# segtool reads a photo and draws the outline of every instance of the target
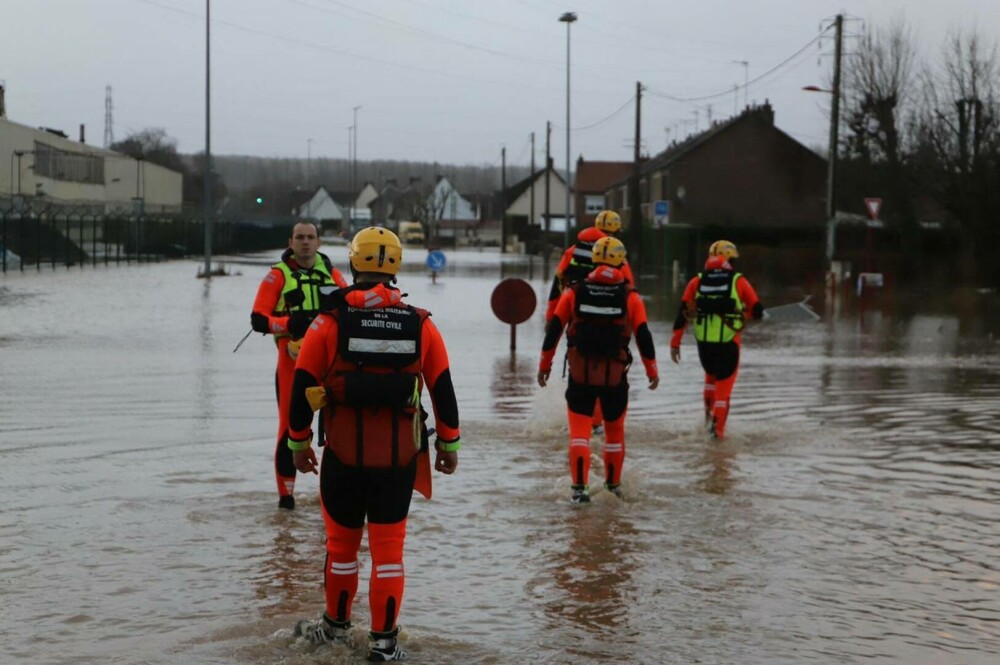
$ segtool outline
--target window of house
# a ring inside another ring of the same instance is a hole
[[[104,184],[104,162],[103,157],[66,151],[35,141],[35,153],[34,170],[36,175],[56,180],[92,184]]]
[[[587,215],[596,215],[602,211],[605,207],[605,200],[603,195],[585,195],[585,211]]]

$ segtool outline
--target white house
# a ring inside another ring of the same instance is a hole
[[[549,231],[562,232],[565,228],[566,206],[566,183],[562,176],[554,169],[540,169],[530,176],[509,187],[506,191],[506,207],[503,215],[508,218],[522,218],[527,221],[529,226],[544,228],[546,173],[548,173],[549,191]],[[534,219],[529,219],[531,215],[532,189],[534,193]],[[571,220],[572,218],[572,200],[571,203]]]
[[[344,217],[344,210],[324,187],[320,186],[316,190],[311,198],[299,207],[297,213],[299,218],[318,221],[322,224],[326,222],[335,222],[339,225]]]
[[[477,211],[472,203],[460,195],[447,178],[440,175],[431,195],[432,201],[432,208],[438,220],[459,221],[479,221]]]

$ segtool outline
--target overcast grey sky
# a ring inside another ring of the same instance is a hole
[[[458,0],[212,0],[212,153],[304,157],[347,157],[352,108],[358,105],[358,157],[482,164],[499,163],[501,147],[506,145],[508,163],[529,163],[529,134],[536,131],[538,165],[544,157],[545,122],[553,121],[552,153],[560,167],[565,162],[566,24],[557,20],[564,11],[575,11],[580,19],[571,26],[572,117],[571,150],[574,158],[630,160],[636,80],[647,86],[642,108],[644,148],[655,155],[672,138],[706,126],[708,115],[720,120],[743,104],[745,90],[731,91],[749,77],[748,101],[772,101],[778,126],[808,146],[826,145],[828,123],[826,95],[801,91],[801,86],[829,81],[833,38],[810,44],[838,11],[847,13],[849,35],[902,16],[913,28],[923,50],[937,54],[949,30],[976,28],[988,39],[1000,34],[1000,0]],[[8,118],[28,125],[60,128],[75,138],[80,123],[86,123],[88,143],[102,144],[106,85],[112,85],[115,138],[148,127],[164,127],[186,153],[204,148],[204,94],[205,0],[21,0],[5,4],[0,20],[0,80],[6,80]],[[674,100],[712,96],[694,103]]]

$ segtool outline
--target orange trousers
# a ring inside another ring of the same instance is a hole
[[[727,377],[721,380],[710,374],[706,374],[703,395],[705,407],[706,418],[713,422],[716,437],[720,439],[724,437],[729,410],[730,398],[738,373],[738,367]]]
[[[278,427],[274,458],[275,476],[279,497],[293,494],[296,478],[296,471],[291,450],[287,448],[286,441],[288,426],[288,415],[290,410],[291,396],[295,366],[295,360],[288,355],[287,348],[289,337],[277,339],[278,356],[275,377],[275,386],[278,409]]]
[[[570,381],[566,394],[569,431],[569,451],[568,456],[571,480],[573,486],[585,486],[589,485],[590,459],[590,442],[596,417],[600,416],[604,422],[604,444],[602,452],[605,469],[605,482],[612,486],[619,485],[625,454],[625,419],[627,411],[628,387],[627,382],[618,387],[610,388],[583,386]]]

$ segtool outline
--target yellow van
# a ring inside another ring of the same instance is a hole
[[[398,235],[402,243],[406,244],[421,245],[425,244],[425,236],[420,222],[406,221],[399,222]]]

